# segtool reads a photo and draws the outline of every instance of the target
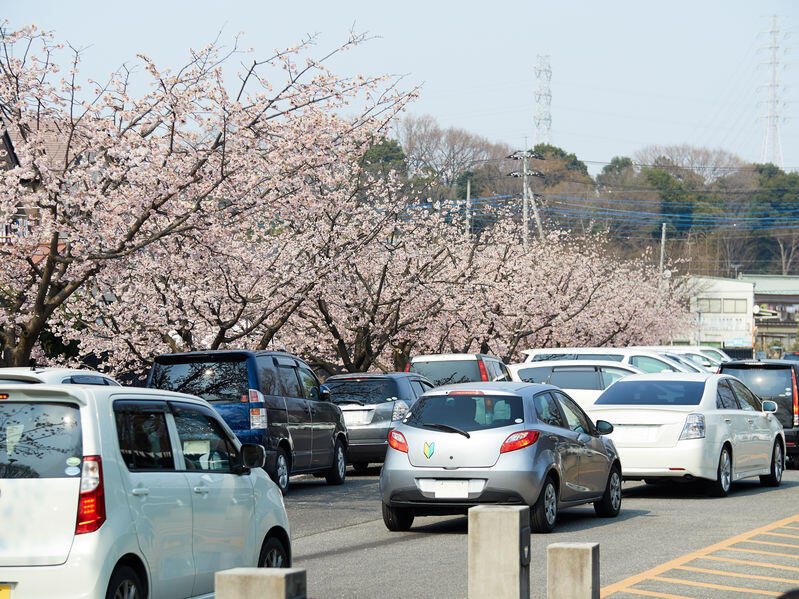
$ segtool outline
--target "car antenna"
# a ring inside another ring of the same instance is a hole
[[[32,370],[33,372],[36,368],[36,360],[34,359],[30,359],[29,364],[31,372]]]

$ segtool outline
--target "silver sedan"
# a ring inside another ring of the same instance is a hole
[[[619,513],[621,505],[621,466],[613,441],[603,436],[612,432],[613,426],[603,420],[594,424],[576,403],[559,388],[549,385],[503,382],[485,382],[439,387],[423,395],[399,425],[389,432],[389,447],[380,479],[383,517],[388,530],[409,530],[416,516],[465,513],[472,506],[482,504],[529,505],[531,529],[538,532],[548,532],[554,529],[560,508],[593,502],[597,515],[614,517]]]

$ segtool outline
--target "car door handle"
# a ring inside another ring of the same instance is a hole
[[[548,435],[548,439],[557,444],[560,440],[558,436],[556,435]]]
[[[138,487],[136,488],[135,488],[131,491],[132,495],[137,496],[145,496],[149,495],[150,491],[148,488]]]
[[[730,418],[726,418],[724,419],[725,423],[729,424],[731,423],[731,419]]]
[[[204,495],[204,494],[208,494],[210,490],[208,487],[201,486],[197,486],[193,488],[194,493]]]
[[[747,419],[747,422],[751,424],[754,422],[754,419]]]

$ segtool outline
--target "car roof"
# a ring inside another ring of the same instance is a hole
[[[491,358],[501,361],[501,359],[493,355],[477,353],[455,353],[451,354],[426,354],[414,356],[410,358],[410,362],[419,361],[441,361],[464,360],[472,359],[476,360],[482,358]]]
[[[742,359],[740,360],[733,360],[722,363],[721,367],[727,367],[739,365],[746,365],[750,366],[765,365],[799,366],[799,362],[792,360],[770,359],[759,360],[753,359]]]
[[[329,376],[324,381],[335,380],[363,379],[402,378],[418,378],[426,380],[424,376],[414,372],[387,372],[383,373],[343,373]]]
[[[14,401],[15,397],[20,396],[31,399],[46,400],[61,397],[68,397],[84,405],[88,405],[91,401],[103,401],[114,395],[124,395],[136,401],[153,401],[178,400],[210,406],[205,400],[193,395],[149,388],[133,387],[69,384],[17,385],[11,384],[0,384],[0,391],[7,392],[10,396],[8,401]]]
[[[562,366],[592,366],[613,367],[628,370],[634,374],[640,370],[633,365],[611,360],[592,360],[545,360],[530,362],[515,363],[507,365],[509,369],[517,370],[541,367]]]
[[[28,381],[37,381],[54,376],[73,376],[77,375],[92,376],[98,376],[114,380],[111,376],[104,373],[88,369],[77,369],[58,367],[37,367],[33,368],[27,367],[4,367],[0,369],[0,378],[5,377]]]
[[[465,391],[470,390],[488,392],[503,395],[518,395],[523,392],[535,392],[549,389],[558,390],[559,388],[552,385],[546,384],[519,382],[468,382],[456,384],[440,386],[426,392],[425,395],[445,395],[454,390]]]
[[[666,373],[654,373],[632,374],[618,381],[613,384],[618,384],[622,382],[649,381],[685,381],[706,382],[712,378],[732,378],[732,377],[720,375],[712,373],[699,373],[670,372]]]
[[[225,349],[223,350],[202,350],[187,352],[169,353],[159,354],[154,358],[169,357],[180,357],[226,355],[245,355],[250,356],[273,355],[287,356],[297,358],[297,356],[281,350],[247,350]]]

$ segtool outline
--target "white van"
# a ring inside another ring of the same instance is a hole
[[[240,566],[288,566],[291,558],[289,527],[281,493],[262,469],[265,454],[261,445],[241,444],[207,402],[193,396],[148,389],[75,385],[9,385],[0,388],[0,597],[13,599],[126,597],[131,599],[204,597],[213,592],[215,571]]]
[[[652,351],[633,348],[613,348],[603,347],[601,348],[546,348],[527,350],[520,352],[526,355],[525,362],[560,360],[609,360],[632,365],[646,373],[671,372],[692,372],[688,368],[679,363]]]

